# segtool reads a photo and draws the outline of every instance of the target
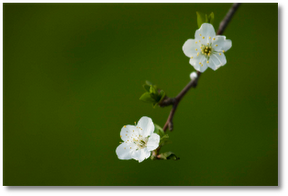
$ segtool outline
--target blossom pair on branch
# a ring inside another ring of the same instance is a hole
[[[232,42],[224,36],[216,35],[214,28],[211,23],[214,19],[214,14],[212,13],[208,16],[203,17],[197,12],[197,21],[200,28],[196,30],[194,39],[188,39],[184,44],[182,48],[185,55],[190,58],[189,62],[197,71],[197,73],[193,72],[190,75],[191,80],[185,88],[174,98],[167,97],[165,92],[149,82],[148,82],[143,86],[146,91],[139,99],[145,102],[152,103],[154,107],[158,105],[162,107],[170,105],[174,105],[173,106],[167,121],[164,126],[163,129],[157,125],[153,123],[152,119],[148,117],[142,117],[135,126],[131,125],[126,125],[121,129],[120,136],[123,141],[116,149],[116,153],[119,159],[124,160],[134,159],[141,162],[151,156],[153,150],[152,159],[165,159],[163,160],[172,159],[176,160],[180,159],[172,152],[167,152],[159,154],[161,147],[166,143],[169,137],[166,132],[168,125],[172,131],[172,119],[173,117],[179,102],[191,87],[196,87],[200,74],[206,70],[209,67],[215,71],[220,67],[225,65],[227,61],[224,53],[232,47]],[[240,4],[234,4],[220,25],[219,32],[223,32],[234,13]]]

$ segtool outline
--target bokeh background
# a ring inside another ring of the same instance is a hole
[[[156,84],[170,96],[176,96],[189,81],[189,74],[195,69],[188,63],[189,59],[182,53],[182,46],[187,39],[194,38],[194,33],[197,28],[196,10],[208,14],[213,11],[215,15],[214,25],[216,30],[232,4],[63,4],[3,4],[4,29],[4,149],[4,186],[21,185],[132,185],[162,185],[188,186],[225,185],[231,186],[254,185],[278,185],[278,95],[278,59],[278,4],[242,4],[232,19],[224,33],[232,42],[232,47],[226,54],[228,63],[216,71],[209,69],[201,76],[197,89],[191,89],[179,105],[174,120],[174,131],[169,134],[173,143],[165,146],[161,152],[172,151],[182,159],[178,161],[153,161],[149,159],[141,163],[134,160],[124,161],[118,159],[114,152],[120,141],[119,132],[124,124],[132,124],[143,116],[150,116],[158,125],[164,125],[170,111],[170,107],[153,109],[152,105],[140,102],[139,98],[144,91],[142,85],[147,79]]]

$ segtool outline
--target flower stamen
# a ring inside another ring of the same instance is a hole
[[[210,56],[212,49],[211,45],[210,47],[209,44],[206,46],[202,45],[203,50],[202,48],[201,52],[202,50],[202,55],[203,53],[206,57],[207,55]]]

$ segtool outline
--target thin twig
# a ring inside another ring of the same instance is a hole
[[[240,3],[234,3],[228,12],[225,17],[220,24],[217,32],[217,36],[218,35],[224,34],[223,33],[226,28],[228,24],[232,18],[234,14],[240,5]]]
[[[168,127],[171,132],[173,129],[173,118],[178,105],[181,100],[184,96],[189,90],[192,87],[196,88],[196,87],[198,83],[199,78],[201,74],[201,72],[197,71],[197,78],[194,78],[196,79],[190,81],[178,95],[172,100],[174,100],[172,108],[167,120],[163,128],[164,131],[166,131]]]
[[[192,87],[196,88],[201,72],[197,71],[197,77],[189,82],[179,94],[174,98],[165,97],[163,101],[159,104],[162,107],[172,105],[172,108],[169,115],[167,120],[163,128],[163,129],[165,133],[168,127],[171,132],[173,129],[173,118],[179,103],[184,96],[189,90]],[[234,14],[238,8],[240,4],[241,3],[234,3],[228,12],[225,17],[220,24],[217,32],[217,36],[218,35],[224,34],[223,33]],[[161,146],[159,146],[153,153],[153,154],[155,158],[159,158],[159,152],[161,148]]]

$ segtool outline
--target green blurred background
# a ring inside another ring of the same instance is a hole
[[[194,33],[197,28],[196,10],[208,14],[213,11],[215,15],[214,25],[216,30],[232,4],[30,4],[4,3],[4,13],[4,185],[162,185],[190,185],[194,186],[219,185],[278,185],[278,95],[278,42],[278,4],[242,4],[232,19],[224,33],[233,42],[232,47],[226,54],[228,63],[216,71],[209,69],[201,76],[198,87],[189,91],[180,104],[174,119],[174,131],[169,135],[173,143],[162,148],[162,152],[172,151],[180,157],[180,161],[156,161],[146,160],[139,164],[136,160],[124,161],[118,159],[115,152],[120,140],[119,134],[122,126],[126,124],[132,124],[144,115],[152,118],[155,123],[164,125],[170,111],[170,107],[153,109],[150,104],[143,103],[138,99],[144,91],[142,85],[147,79],[156,84],[170,96],[176,96],[189,81],[189,75],[194,69],[189,63],[189,59],[182,53],[182,46],[187,39],[194,38]]]

